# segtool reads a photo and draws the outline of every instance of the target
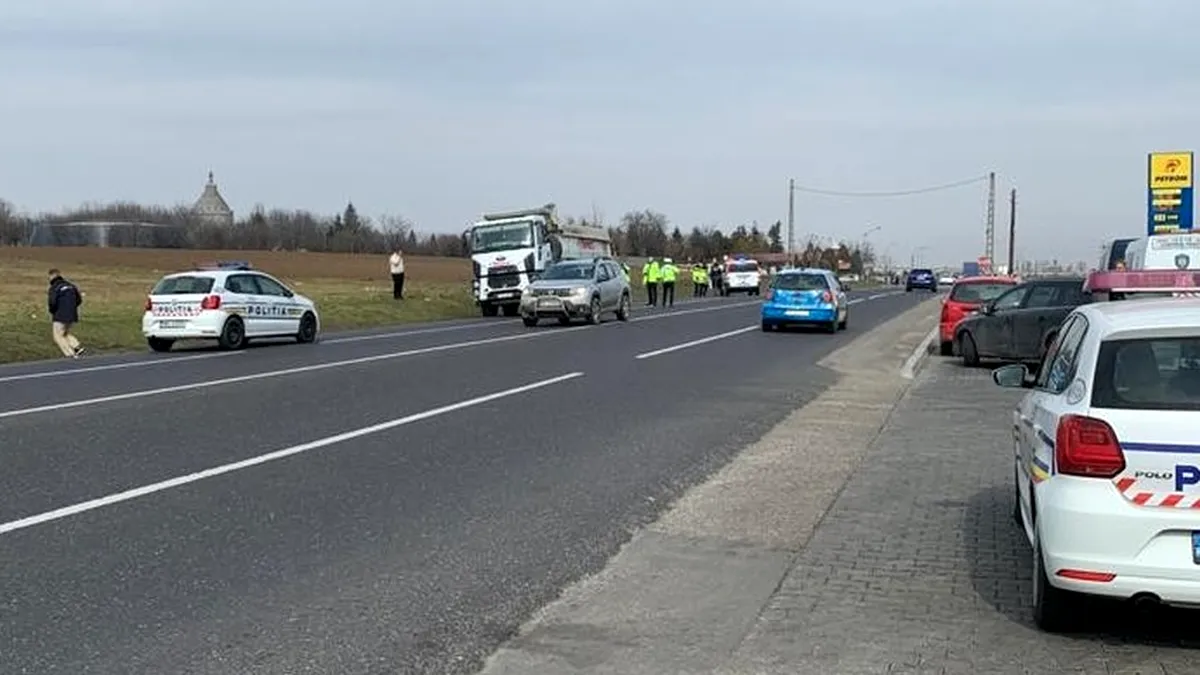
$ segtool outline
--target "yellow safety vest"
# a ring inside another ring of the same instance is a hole
[[[668,263],[668,264],[662,266],[661,273],[662,281],[666,283],[674,283],[679,269],[673,264]]]
[[[660,266],[657,262],[651,262],[645,270],[644,273],[644,280],[648,283],[658,283],[660,282],[665,268]]]

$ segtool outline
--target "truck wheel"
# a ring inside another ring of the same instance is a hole
[[[508,304],[502,306],[503,314],[506,317],[515,317],[519,315],[519,305],[515,304]]]
[[[616,314],[618,320],[624,322],[630,320],[631,314],[631,301],[628,293],[622,295]]]
[[[231,351],[244,349],[248,341],[245,334],[244,325],[241,319],[235,316],[229,318],[225,323],[218,339],[218,343],[221,349]]]
[[[494,317],[498,315],[498,306],[491,303],[485,302],[480,304],[481,312],[484,317]]]
[[[155,352],[169,352],[174,343],[173,339],[153,337],[149,337],[147,340],[149,348]]]

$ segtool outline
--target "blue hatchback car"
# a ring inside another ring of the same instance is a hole
[[[771,280],[761,311],[762,331],[770,331],[792,325],[820,326],[832,334],[846,328],[848,320],[848,303],[844,287],[833,273],[826,269],[783,269]]]
[[[906,291],[910,292],[914,289],[926,289],[937,293],[937,277],[931,269],[923,268],[914,268],[909,273],[906,282]]]

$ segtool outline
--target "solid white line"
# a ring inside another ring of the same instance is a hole
[[[431,334],[462,330],[512,326],[514,322],[481,322],[433,328],[412,330],[328,339],[321,339],[320,343],[325,345],[357,342]]]
[[[936,325],[916,348],[903,365],[901,371],[901,375],[907,379],[914,379],[917,369],[924,358],[928,355],[928,351],[932,343],[938,336],[938,328]]]
[[[94,499],[24,518],[0,524],[0,535],[123,502],[221,475],[237,471],[336,444],[400,427],[504,398],[513,396],[584,376],[583,372],[574,372],[556,377],[435,408],[418,413],[274,451],[254,457]]]
[[[0,383],[5,382],[40,379],[97,372],[156,366],[170,363],[240,355],[243,352],[226,352],[174,357],[168,356],[150,360],[76,368],[29,373],[0,377]]]
[[[653,357],[708,343],[742,334],[759,329],[759,325],[755,325],[695,340],[679,344],[669,347],[636,355],[634,358],[639,360]]]
[[[236,383],[260,380],[302,373],[318,371],[418,355],[461,349],[490,344],[554,335],[559,335],[593,327],[586,325],[540,332],[531,332],[441,345],[289,368],[145,390],[141,390],[86,399],[62,402],[34,407],[10,410],[0,412],[0,419],[29,415],[44,412],[61,410],[185,391],[202,389]]]

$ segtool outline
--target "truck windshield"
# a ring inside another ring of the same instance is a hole
[[[593,278],[595,270],[594,264],[590,263],[559,263],[548,267],[542,275],[541,279],[552,280],[589,280]]]
[[[529,221],[522,221],[487,225],[479,225],[473,228],[471,239],[471,253],[477,253],[493,252],[520,248],[528,248],[533,246],[533,223]]]

